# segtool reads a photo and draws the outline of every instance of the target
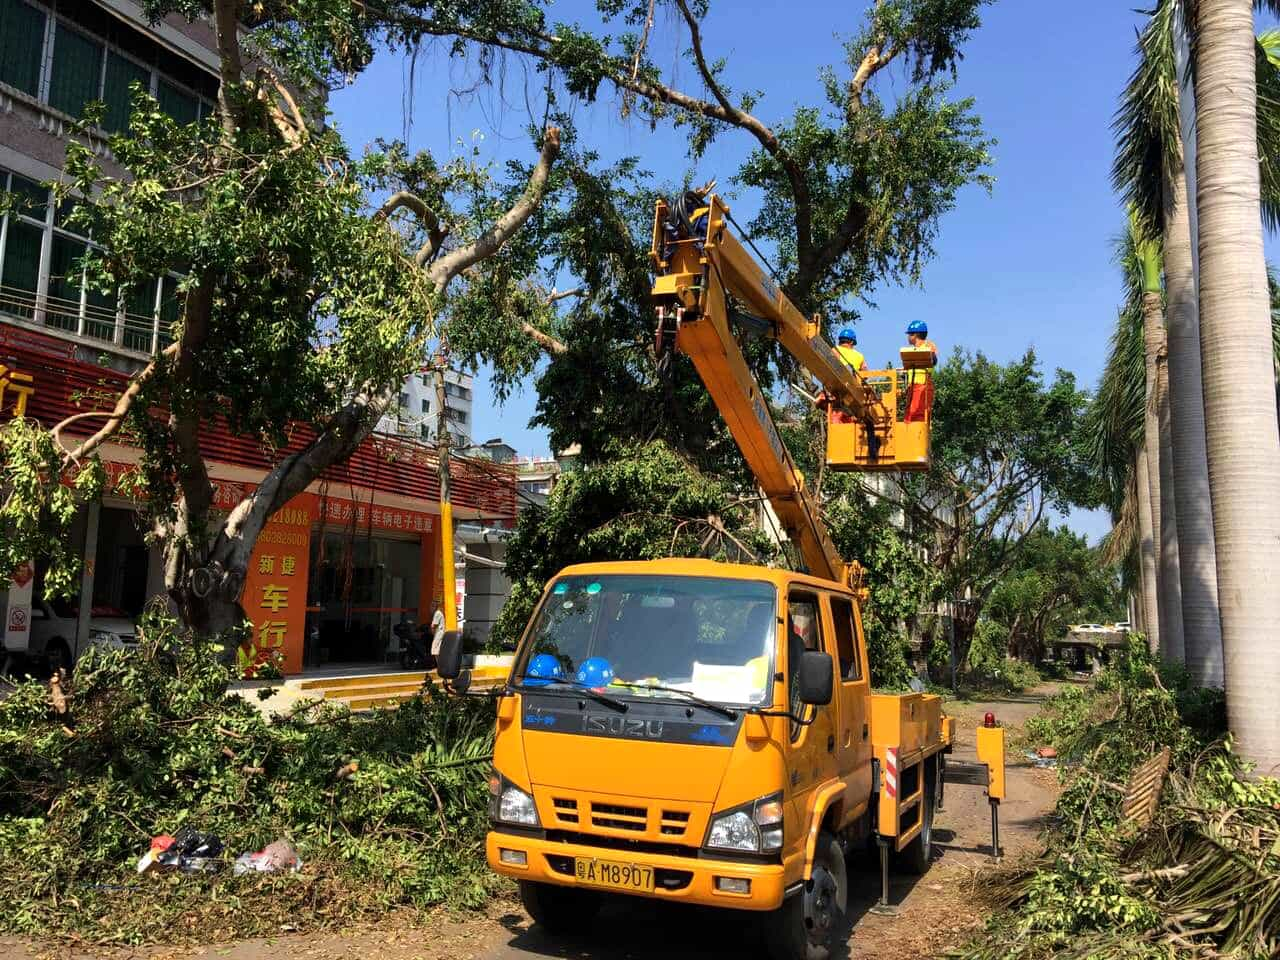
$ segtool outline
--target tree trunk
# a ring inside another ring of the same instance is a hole
[[[1164,342],[1163,311],[1159,292],[1151,292],[1148,278],[1148,288],[1143,297],[1144,360],[1145,373],[1143,452],[1145,459],[1155,573],[1153,598],[1158,626],[1155,636],[1147,635],[1154,651],[1163,655],[1167,644],[1166,635],[1173,627],[1170,598],[1167,588],[1169,569],[1162,551],[1164,524],[1163,510],[1165,502],[1161,484],[1159,403],[1158,396],[1158,358]],[[1145,267],[1148,274],[1152,272],[1149,262]],[[1155,284],[1159,285],[1157,265]]]
[[[1256,134],[1255,42],[1252,0],[1200,0],[1198,7],[1196,61],[1197,184],[1200,314],[1207,457],[1216,549],[1229,727],[1243,756],[1257,764],[1259,773],[1273,773],[1280,765],[1280,710],[1276,710],[1276,691],[1280,689],[1280,582],[1280,425],[1277,421],[1270,309],[1260,213],[1260,186]]]
[[[1149,649],[1154,652],[1159,650],[1159,622],[1156,585],[1157,573],[1154,524],[1151,505],[1151,492],[1147,453],[1144,445],[1139,445],[1135,464],[1139,520],[1139,566],[1142,608],[1142,623]]]
[[[1172,465],[1185,656],[1185,661],[1195,684],[1208,687],[1222,687],[1222,646],[1214,536],[1206,457],[1198,308],[1191,241],[1191,226],[1186,183],[1180,155],[1165,190],[1163,262],[1165,276],[1168,395],[1171,418]]]
[[[1167,350],[1162,346],[1157,365],[1156,402],[1159,424],[1158,442],[1159,450],[1159,479],[1161,491],[1161,512],[1159,561],[1160,565],[1160,591],[1165,600],[1166,619],[1161,628],[1161,655],[1165,660],[1176,663],[1185,663],[1185,642],[1182,607],[1180,559],[1172,447]]]

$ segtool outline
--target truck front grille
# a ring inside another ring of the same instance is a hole
[[[644,832],[647,828],[648,811],[643,807],[591,802],[591,822],[593,826],[601,828]]]

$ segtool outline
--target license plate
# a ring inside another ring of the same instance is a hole
[[[654,888],[653,867],[589,858],[576,858],[575,865],[576,877],[580,883],[609,888],[635,891],[652,892]]]

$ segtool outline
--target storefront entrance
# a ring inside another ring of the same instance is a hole
[[[400,646],[391,629],[404,618],[416,624],[420,616],[422,546],[419,540],[399,539],[331,531],[314,531],[311,538],[311,583],[308,601],[308,620],[304,659],[304,667],[322,667],[329,664],[381,664],[396,661]]]

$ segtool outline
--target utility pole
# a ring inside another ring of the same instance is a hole
[[[437,444],[441,528],[440,537],[444,596],[442,600],[446,631],[453,631],[457,629],[456,585],[450,473],[450,436],[445,413],[445,356],[443,351],[437,356],[435,383],[438,415]]]

